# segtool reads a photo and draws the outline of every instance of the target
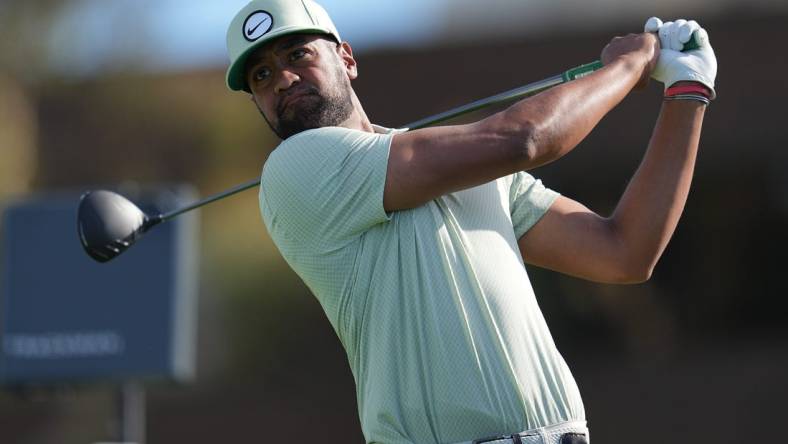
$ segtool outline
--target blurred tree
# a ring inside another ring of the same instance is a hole
[[[48,32],[53,26],[63,10],[67,8],[71,2],[67,0],[38,0],[34,1],[14,0],[5,0],[0,3],[0,72],[6,72],[18,79],[26,82],[38,79],[42,73],[47,72],[47,60]]]
[[[28,87],[63,75],[72,76],[92,75],[107,70],[120,71],[139,70],[150,57],[152,43],[149,20],[145,20],[145,15],[156,3],[151,1],[116,0],[111,2],[96,0],[37,0],[32,2],[19,0],[5,0],[0,3],[0,72],[6,72],[23,82]]]
[[[0,156],[3,160],[0,164],[0,202],[10,196],[20,194],[29,190],[34,173],[37,154],[36,150],[37,126],[33,106],[25,92],[16,82],[0,73]]]

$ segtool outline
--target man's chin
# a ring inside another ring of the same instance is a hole
[[[278,120],[281,122],[293,123],[297,121],[299,116],[304,116],[304,110],[299,108],[295,106],[288,106],[283,113],[278,116]]]
[[[316,95],[305,95],[293,99],[284,106],[281,112],[277,113],[278,120],[275,132],[282,140],[307,130],[330,126],[335,126],[346,120],[352,111],[352,106],[349,102],[344,103],[340,100],[332,100]]]
[[[321,127],[313,122],[306,122],[300,121],[297,119],[293,121],[280,121],[276,131],[277,135],[283,140],[301,132],[311,129],[313,129]]]
[[[313,108],[319,107],[320,96],[308,94],[306,95],[301,95],[292,99],[278,109],[277,114],[280,120],[292,120],[299,115],[304,115],[304,113],[313,112]]]

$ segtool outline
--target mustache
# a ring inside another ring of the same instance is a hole
[[[319,92],[316,87],[312,86],[306,86],[295,90],[289,91],[281,96],[276,108],[277,114],[278,116],[282,116],[285,111],[285,103],[292,97],[298,95],[302,95],[306,96],[313,95],[320,96]]]

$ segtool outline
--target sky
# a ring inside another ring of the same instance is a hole
[[[218,66],[227,62],[225,42],[226,29],[236,12],[246,4],[248,0],[195,1],[179,0],[79,0],[58,22],[51,35],[53,68],[78,75],[103,70],[116,55],[137,55],[143,58],[151,70],[186,69],[205,66]],[[376,48],[413,45],[424,39],[429,39],[440,27],[440,10],[448,0],[403,0],[393,1],[321,0],[322,4],[332,17],[344,40],[350,41],[355,51],[362,52]]]
[[[648,0],[319,0],[334,20],[343,39],[349,41],[357,53],[381,48],[411,46],[426,42],[431,46],[450,39],[454,42],[532,33],[555,34],[588,30],[613,23],[622,33],[636,32],[651,14],[712,18],[716,14],[741,10],[788,11],[788,0],[662,0],[658,3]],[[249,0],[72,0],[71,5],[49,34],[51,67],[58,72],[79,75],[88,75],[105,70],[124,69],[126,65],[147,70],[177,70],[227,65],[225,42],[226,28],[235,15]]]

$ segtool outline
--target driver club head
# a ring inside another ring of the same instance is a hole
[[[118,256],[132,245],[149,228],[155,224],[156,218],[150,218],[132,202],[119,194],[104,190],[86,192],[81,196],[78,211],[77,223],[79,238],[84,249],[92,258],[99,262],[106,262]]]

